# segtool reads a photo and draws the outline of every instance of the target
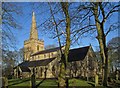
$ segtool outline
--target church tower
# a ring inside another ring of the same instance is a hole
[[[24,61],[31,61],[39,59],[40,57],[39,58],[37,57],[34,58],[30,57],[30,55],[36,52],[44,50],[44,41],[43,40],[39,40],[38,37],[38,33],[36,23],[35,14],[33,11],[32,16],[32,22],[31,26],[30,35],[29,39],[24,41]]]

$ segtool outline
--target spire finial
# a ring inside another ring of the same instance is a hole
[[[32,13],[32,16],[35,16],[34,10]]]

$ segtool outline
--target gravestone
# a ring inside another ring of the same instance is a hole
[[[117,81],[119,77],[118,72],[117,70],[116,75],[116,79]]]
[[[98,86],[98,75],[96,73],[95,78],[95,86]]]

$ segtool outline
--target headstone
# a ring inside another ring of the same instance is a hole
[[[118,72],[117,70],[116,75],[116,79],[117,81],[119,77]]]
[[[95,78],[95,86],[99,85],[98,84],[98,75],[96,73]]]

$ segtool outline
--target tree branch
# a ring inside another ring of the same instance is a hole
[[[50,10],[54,23],[57,35],[59,35],[58,26],[53,13],[50,3],[48,1],[48,4],[50,8]],[[60,45],[60,50],[61,54],[63,54],[62,50],[61,47],[62,49],[61,44],[60,38],[61,37],[57,36],[58,37],[59,47]],[[61,22],[62,22],[62,21],[61,20]]]
[[[109,33],[110,31],[111,33],[112,29],[116,30],[118,26],[117,23],[115,23],[111,25],[110,26],[108,30],[105,34],[106,37]]]
[[[104,23],[106,19],[105,18],[105,14],[104,9],[102,5],[102,1],[101,3],[100,1],[99,6],[102,13],[103,18],[102,23],[103,24]]]
[[[118,10],[114,10],[119,7],[120,7],[120,5],[116,5],[118,6],[114,6],[105,17],[106,20],[113,12],[118,12]]]

